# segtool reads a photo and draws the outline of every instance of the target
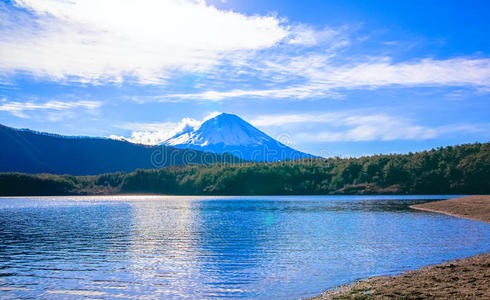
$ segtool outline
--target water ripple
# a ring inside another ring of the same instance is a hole
[[[488,224],[441,215],[411,210],[408,205],[422,202],[426,199],[443,199],[449,196],[373,196],[351,197],[326,196],[282,197],[198,197],[114,196],[108,197],[56,197],[0,198],[0,298],[77,298],[84,297],[107,298],[287,298],[294,299],[319,293],[323,289],[372,275],[391,274],[446,260],[490,251],[490,228]]]

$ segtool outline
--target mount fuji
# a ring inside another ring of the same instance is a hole
[[[224,113],[222,113],[206,121],[197,128],[188,128],[163,142],[162,145],[170,146],[183,149],[190,149],[202,151],[218,153],[229,153],[239,158],[251,161],[268,161],[266,162],[308,158],[313,158],[314,156],[294,149],[274,139],[242,119],[236,115]]]

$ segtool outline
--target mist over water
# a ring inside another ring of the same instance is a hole
[[[428,199],[444,199],[450,196],[299,196],[277,197],[188,197],[122,196],[118,197],[78,197],[0,198],[0,297],[77,298],[84,296],[102,298],[163,298],[283,298],[294,299],[317,294],[325,289],[373,275],[392,274],[430,264],[490,251],[490,226],[484,223],[408,209],[409,205],[424,202]]]

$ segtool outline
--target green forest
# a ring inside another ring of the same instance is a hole
[[[416,153],[365,156],[358,158],[346,158],[308,159],[270,163],[250,163],[176,166],[157,169],[139,170],[129,173],[113,173],[94,176],[77,176],[44,174],[0,173],[0,195],[71,195],[104,194],[158,194],[181,195],[309,195],[332,194],[490,194],[490,143],[476,143],[434,149]]]

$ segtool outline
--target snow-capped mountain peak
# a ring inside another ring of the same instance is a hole
[[[184,131],[178,134],[164,142],[165,144],[174,146],[182,144],[188,144],[204,146],[221,144],[232,146],[243,146],[248,145],[261,144],[265,141],[274,140],[239,117],[232,114],[222,113],[202,123],[197,129]]]
[[[295,158],[313,157],[311,155],[297,151],[275,140],[239,117],[232,114],[222,113],[214,117],[205,121],[197,128],[183,131],[163,142],[164,145],[173,146],[179,148],[193,149],[218,153],[229,152],[237,156],[248,160],[269,161],[291,159],[291,154],[296,154]],[[268,158],[271,154],[275,154],[275,158]]]

